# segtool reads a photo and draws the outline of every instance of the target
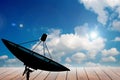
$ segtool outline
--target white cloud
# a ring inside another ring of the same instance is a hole
[[[68,57],[64,60],[68,63],[72,62],[70,61],[72,60]]]
[[[111,41],[117,41],[115,42],[120,41],[120,37],[115,37],[115,39]]]
[[[12,66],[12,67],[14,66],[19,67],[17,66],[22,66],[23,64],[21,61],[16,58],[11,58],[11,59],[7,56],[9,55],[4,55],[0,56],[0,66],[3,67],[8,67]]]
[[[112,24],[112,30],[120,31],[120,21],[116,20],[114,20]]]
[[[89,29],[88,24],[86,22],[84,25],[80,26],[76,26],[74,29],[76,35],[79,35],[83,37],[87,36]]]
[[[102,65],[98,63],[89,62],[86,62],[85,65],[87,67],[98,67]]]
[[[19,27],[22,28],[25,26],[23,24],[19,24]]]
[[[78,52],[85,51],[85,55],[88,56],[89,60],[91,58],[95,58],[95,57],[99,51],[100,52],[103,49],[105,45],[106,39],[103,38],[99,36],[96,39],[92,40],[90,39],[88,35],[86,37],[86,34],[89,34],[89,30],[90,30],[88,26],[88,24],[84,24],[83,26],[78,26],[74,28],[74,31],[76,32],[67,34],[62,34],[60,30],[59,29],[55,30],[55,29],[50,30],[50,34],[49,32],[48,37],[46,43],[50,51],[50,52],[55,60],[57,61],[61,61],[61,58],[64,57],[65,57],[65,59],[67,58],[66,55],[73,55],[73,54]],[[36,49],[35,51],[41,54],[42,53],[41,49],[42,51],[42,45],[39,45]],[[81,31],[83,32],[81,35]],[[35,43],[34,47],[36,45]]]
[[[67,63],[65,64],[64,65],[64,66],[69,67],[73,67],[73,66]]]
[[[16,58],[11,58],[10,60],[10,58],[6,60],[4,65],[2,66],[7,67],[18,67],[23,66],[23,63],[19,60]]]
[[[13,23],[10,24],[14,27],[15,25],[16,27],[16,23],[13,22]]]
[[[119,54],[119,52],[116,48],[112,48],[108,50],[105,50],[107,49],[102,50],[102,55],[105,56],[114,56]]]
[[[120,26],[119,28],[120,22],[120,21],[113,20],[115,19],[119,19],[120,17],[120,0],[79,0],[79,2],[83,4],[87,10],[89,10],[93,12],[97,15],[97,18],[98,22],[103,23],[101,24],[106,25],[109,20],[113,23],[112,24],[112,26],[111,26],[113,30],[115,30],[120,31]],[[111,23],[109,24],[107,25],[111,25]],[[110,13],[111,10],[112,13]]]
[[[106,0],[106,4],[109,4],[107,5],[113,8],[117,6],[120,6],[120,1],[118,0]]]
[[[14,63],[18,61],[14,58],[15,59],[9,59],[5,62],[10,63]]]
[[[106,39],[102,38],[97,38],[97,39],[91,42],[89,46],[88,52],[91,58],[94,58],[98,52],[102,50],[104,48]],[[97,47],[96,48],[96,46],[97,46]]]
[[[118,13],[118,18],[120,18],[120,5],[118,8],[117,6],[116,13]]]
[[[108,50],[105,49],[101,51],[102,53],[101,61],[104,62],[116,62],[117,61],[115,57],[114,56],[118,55],[120,53],[116,48],[112,48]]]
[[[108,19],[107,12],[106,10],[105,12],[105,9],[106,5],[105,0],[100,1],[102,0],[98,1],[100,0],[79,0],[81,4],[82,3],[83,3],[86,9],[89,10],[93,11],[96,15],[97,13],[98,18],[97,16],[97,20],[101,23],[105,25]]]
[[[48,37],[51,38],[55,37],[55,38],[60,36],[61,30],[59,29],[52,29],[54,28],[48,30],[50,33]]]
[[[0,55],[0,60],[8,59],[8,56],[6,55],[2,55],[1,57]]]
[[[87,58],[85,54],[80,52],[77,53],[72,55],[72,57],[71,57],[73,61],[77,62],[75,63],[80,63]]]
[[[116,58],[112,56],[108,56],[110,57],[104,57],[100,60],[103,62],[116,62]]]

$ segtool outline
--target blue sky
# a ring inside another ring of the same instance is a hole
[[[40,37],[43,33],[47,33],[48,35],[47,44],[54,59],[55,60],[65,65],[70,66],[120,66],[120,1],[118,0],[101,0],[103,1],[97,0],[32,0],[28,1],[22,0],[18,1],[14,0],[10,1],[11,0],[3,0],[5,1],[0,1],[0,38],[4,38],[14,42],[17,43],[34,40],[40,38]],[[23,64],[13,56],[7,49],[2,42],[1,40],[0,43],[0,66],[20,66]],[[31,49],[38,43],[33,43],[29,44],[23,45],[24,46],[30,49]],[[35,51],[41,54],[41,44]]]

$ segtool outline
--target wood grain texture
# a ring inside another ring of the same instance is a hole
[[[66,72],[68,71],[64,72],[51,72],[38,70],[31,73],[30,76],[30,80],[120,80],[120,67],[76,67],[78,68],[73,67],[75,68],[70,68],[70,71]],[[0,80],[26,80],[26,76],[22,76],[22,74],[24,70],[24,68],[16,68],[14,67],[10,68],[0,67]]]

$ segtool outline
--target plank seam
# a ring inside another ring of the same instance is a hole
[[[21,74],[22,73],[18,73],[17,75],[10,79],[10,80],[14,80],[14,78],[15,78]]]
[[[19,74],[18,74],[14,77],[9,80],[14,80],[14,78],[15,78],[21,74],[20,72]]]
[[[39,75],[44,71],[40,71],[32,80],[34,80],[37,76],[38,78],[38,74]]]
[[[103,70],[104,69],[98,68],[105,73],[110,79],[110,80],[114,80]]]
[[[67,71],[65,80],[68,80],[68,71]]]
[[[77,67],[76,70],[76,80],[78,80],[78,76]]]
[[[59,74],[58,72],[55,78],[55,80],[56,80]]]
[[[16,72],[18,70],[14,71],[1,78],[1,80],[4,79],[4,78],[12,73]]]
[[[119,77],[120,77],[120,75],[117,73],[116,73],[111,69],[110,68],[111,71]]]
[[[7,72],[8,71],[5,71],[0,74],[1,75]]]
[[[89,80],[89,78],[86,70],[84,66],[83,70],[84,69],[86,75],[88,80]]]
[[[97,76],[99,80],[101,80],[100,76],[98,74],[95,70],[94,68],[94,71]]]
[[[45,78],[42,80],[46,80],[48,76],[49,76],[51,72],[49,72]]]

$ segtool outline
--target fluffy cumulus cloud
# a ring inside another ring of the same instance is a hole
[[[0,67],[4,65],[5,64],[7,59],[8,59],[8,56],[6,55],[1,55],[0,58]]]
[[[7,67],[14,67],[12,66],[17,67],[23,66],[23,63],[19,60],[16,58],[11,58],[10,60],[10,58],[6,60],[4,65],[2,66]]]
[[[88,35],[90,30],[88,26],[88,24],[83,24],[85,25],[75,27],[74,29],[74,33],[72,33],[62,34],[60,30],[58,29],[51,29],[49,35],[48,33],[48,37],[46,43],[49,49],[49,51],[52,55],[52,56],[56,61],[61,62],[65,62],[70,63],[74,62],[81,63],[81,62],[86,60],[87,59],[95,59],[96,56],[105,46],[106,39],[99,36],[96,38],[92,40],[91,40],[89,35]],[[42,52],[43,54],[42,49],[42,45],[40,45],[34,50],[37,52],[41,54]],[[34,46],[38,43],[36,43],[33,47],[36,47]]]
[[[2,55],[1,57],[0,55],[0,60],[4,60],[9,58],[8,57],[7,55]]]
[[[116,48],[112,48],[108,50],[104,49],[102,52],[102,56],[103,56],[101,59],[102,62],[116,62],[117,61],[115,57],[117,55],[120,53]]]
[[[72,56],[72,60],[77,63],[80,63],[87,58],[85,54],[83,53],[78,52],[78,53],[73,54]]]
[[[117,41],[120,41],[120,37],[115,37],[115,39],[111,41],[119,42]]]
[[[23,63],[17,59],[15,58],[11,58],[11,59],[7,56],[9,55],[1,55],[0,58],[0,67],[11,67],[16,66],[16,67],[24,65],[23,64]]]
[[[107,56],[109,57],[104,57],[100,60],[103,62],[116,62],[116,58],[112,56]]]
[[[120,23],[119,18],[120,20],[120,1],[118,0],[79,0],[79,1],[82,5],[83,3],[86,9],[91,11],[95,13],[97,16],[98,23],[99,22],[103,24],[103,25],[107,25],[106,24],[110,22],[108,21],[112,22],[108,25],[111,25],[112,29],[115,30],[120,31],[120,27],[118,26]],[[118,20],[115,20],[116,19]]]
[[[116,10],[117,13],[118,11],[118,18],[120,18],[120,8],[119,6]]]
[[[70,61],[72,60],[68,57],[64,60],[68,63],[72,62]]]
[[[106,7],[105,0],[100,1],[98,0],[78,0],[82,3],[83,3],[86,9],[89,10],[93,11],[94,13],[98,15],[97,20],[101,23],[105,25],[107,21],[108,18],[107,13],[104,9]]]
[[[102,52],[102,55],[105,56],[114,56],[119,54],[119,52],[116,48],[112,48],[108,50],[104,49]]]
[[[85,65],[87,67],[97,67],[102,65],[99,63],[90,62],[86,62]]]
[[[114,20],[112,23],[112,30],[115,30],[120,31],[120,21],[118,20]]]

